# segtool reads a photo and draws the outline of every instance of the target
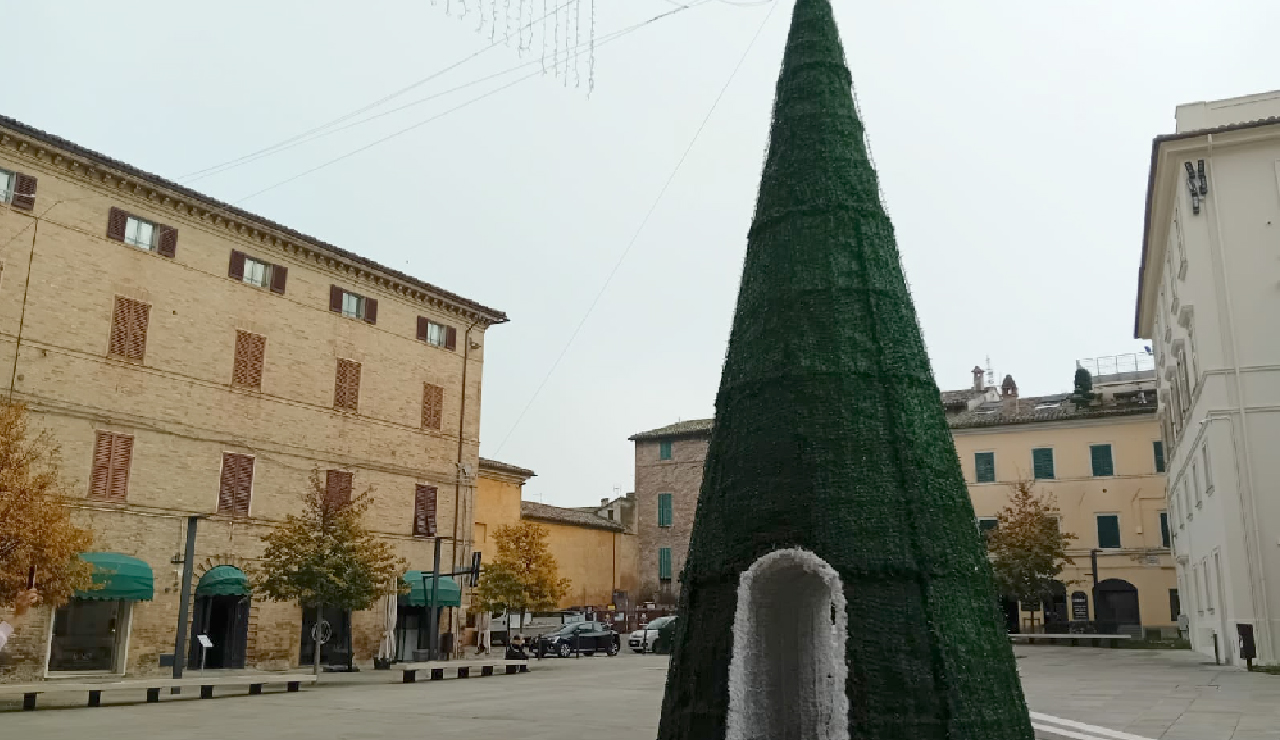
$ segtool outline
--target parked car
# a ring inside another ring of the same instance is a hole
[[[670,615],[656,618],[646,624],[644,628],[631,633],[628,640],[629,647],[636,653],[655,652],[662,631],[666,626],[673,625],[676,615]]]
[[[572,656],[575,648],[588,657],[598,652],[614,657],[619,652],[620,640],[619,634],[601,622],[593,621],[583,621],[569,624],[557,630],[540,636],[536,646],[545,654],[567,657]]]

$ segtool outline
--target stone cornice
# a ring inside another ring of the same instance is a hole
[[[174,213],[185,219],[224,231],[241,241],[269,246],[301,262],[310,263],[326,271],[369,284],[407,300],[458,316],[464,321],[486,327],[508,321],[505,313],[489,308],[276,223],[45,133],[0,115],[0,148],[12,150],[20,156],[60,170],[74,178],[99,189],[113,189]]]

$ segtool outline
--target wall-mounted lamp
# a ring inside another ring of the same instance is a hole
[[[1192,163],[1189,161],[1183,163],[1187,174],[1187,185],[1194,215],[1200,215],[1200,196],[1199,187],[1196,178],[1196,172]]]

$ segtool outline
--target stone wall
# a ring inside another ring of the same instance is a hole
[[[672,440],[672,455],[670,460],[660,460],[660,442],[655,439],[637,440],[635,444],[635,484],[638,555],[637,603],[652,601],[662,604],[675,604],[679,596],[679,579],[687,554],[709,442],[708,436],[676,438]],[[671,527],[658,527],[658,497],[660,493],[673,493],[673,518]],[[659,581],[658,551],[665,546],[672,549],[672,580]]]

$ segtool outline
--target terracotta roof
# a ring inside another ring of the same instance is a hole
[[[247,220],[255,222],[343,258],[369,267],[410,285],[417,287],[482,315],[493,323],[505,323],[508,319],[505,313],[457,295],[403,273],[260,216],[223,202],[163,178],[0,114],[0,126],[9,130],[146,181]]]
[[[608,530],[618,532],[625,532],[625,527],[619,523],[599,516],[591,512],[586,512],[569,508],[557,507],[529,501],[521,501],[521,512],[522,518],[539,520],[584,527]]]
[[[480,457],[479,462],[480,469],[511,474],[521,476],[528,478],[535,477],[536,473],[534,471],[522,468],[514,465]]]
[[[965,389],[946,391],[941,391],[941,397],[943,405],[949,405],[968,402],[972,398],[985,394],[986,390],[984,389],[965,388]]]
[[[1019,398],[1016,403],[991,405],[991,411],[984,411],[985,404],[973,410],[968,410],[947,414],[948,426],[953,429],[961,429],[1075,420],[1094,419],[1140,415],[1154,415],[1157,410],[1155,391],[1150,391],[1150,402],[1137,403],[1111,404],[1104,406],[1077,407],[1067,393],[1048,396]]]
[[[638,433],[632,436],[630,440],[642,440],[691,436],[709,436],[713,426],[713,419],[703,419],[678,422],[661,428]]]

